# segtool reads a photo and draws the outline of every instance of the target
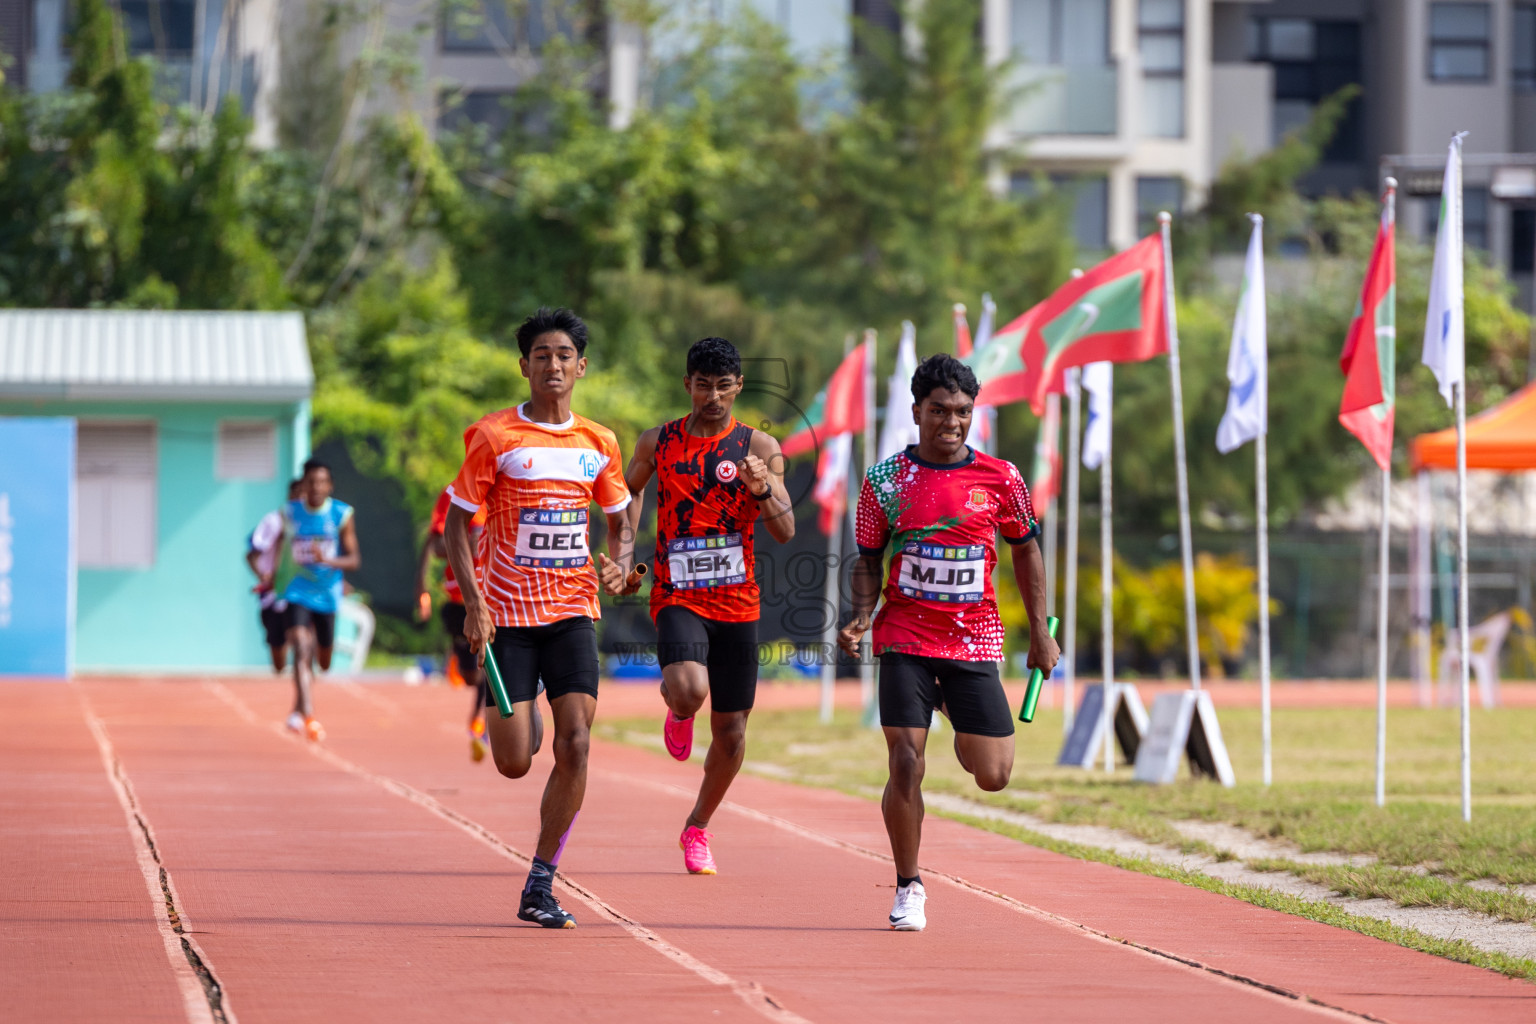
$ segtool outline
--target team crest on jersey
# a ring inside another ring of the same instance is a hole
[[[978,487],[970,488],[968,499],[964,505],[969,509],[980,512],[987,511],[990,507],[989,496],[985,488]]]
[[[737,478],[738,472],[735,463],[728,460],[721,460],[716,467],[715,474],[717,478],[721,483],[728,484],[732,482]]]

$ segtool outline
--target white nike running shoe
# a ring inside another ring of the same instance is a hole
[[[923,884],[919,881],[915,881],[906,886],[897,888],[894,903],[889,918],[891,929],[901,931],[922,931],[926,925],[925,905],[926,893]]]
[[[287,729],[301,735],[305,732],[305,720],[303,715],[299,711],[294,711],[288,717],[285,724]]]

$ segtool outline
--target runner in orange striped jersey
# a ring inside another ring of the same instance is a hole
[[[585,791],[589,732],[595,714],[599,669],[594,620],[599,617],[598,586],[612,594],[623,593],[632,555],[632,537],[623,514],[631,499],[621,471],[618,444],[613,432],[570,411],[574,383],[586,372],[587,326],[567,309],[540,309],[517,329],[521,371],[531,384],[529,402],[485,416],[465,433],[466,458],[449,491],[452,503],[444,532],[449,560],[462,591],[466,610],[464,634],[476,655],[491,645],[514,707],[513,718],[487,715],[493,758],[501,774],[516,779],[529,772],[534,745],[532,726],[537,683],[542,677],[552,713],[554,765],[541,805],[541,827],[534,861],[522,895],[517,917],[556,929],[576,926],[552,894],[551,882]],[[607,516],[609,559],[599,553],[594,567],[588,543],[588,512],[595,502]],[[488,510],[480,566],[476,566],[468,534],[473,515],[483,506]]]
[[[754,577],[754,529],[759,520],[775,541],[786,542],[794,535],[793,509],[782,480],[782,455],[777,440],[734,419],[731,408],[743,385],[739,352],[724,338],[705,338],[688,352],[684,384],[692,400],[691,414],[643,433],[625,474],[634,501],[628,514],[632,525],[639,525],[643,489],[654,474],[657,479],[657,540],[651,610],[658,632],[658,656],[663,668],[662,695],[668,707],[663,730],[667,749],[678,760],[688,760],[692,747],[693,719],[707,696],[711,704],[711,740],[698,797],[679,840],[689,873],[716,874],[706,827],[743,762],[747,718],[754,703],[758,671],[759,589]]]

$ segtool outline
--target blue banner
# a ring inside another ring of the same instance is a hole
[[[75,420],[64,418],[0,418],[0,675],[68,677],[72,669],[73,647],[75,558],[73,539],[75,492]]]

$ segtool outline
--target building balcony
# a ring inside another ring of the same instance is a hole
[[[1118,129],[1118,68],[1113,65],[1032,65],[1019,68],[1012,77],[1009,92],[1013,98],[1005,122],[1010,131],[1018,136],[1064,135],[1114,136]]]

